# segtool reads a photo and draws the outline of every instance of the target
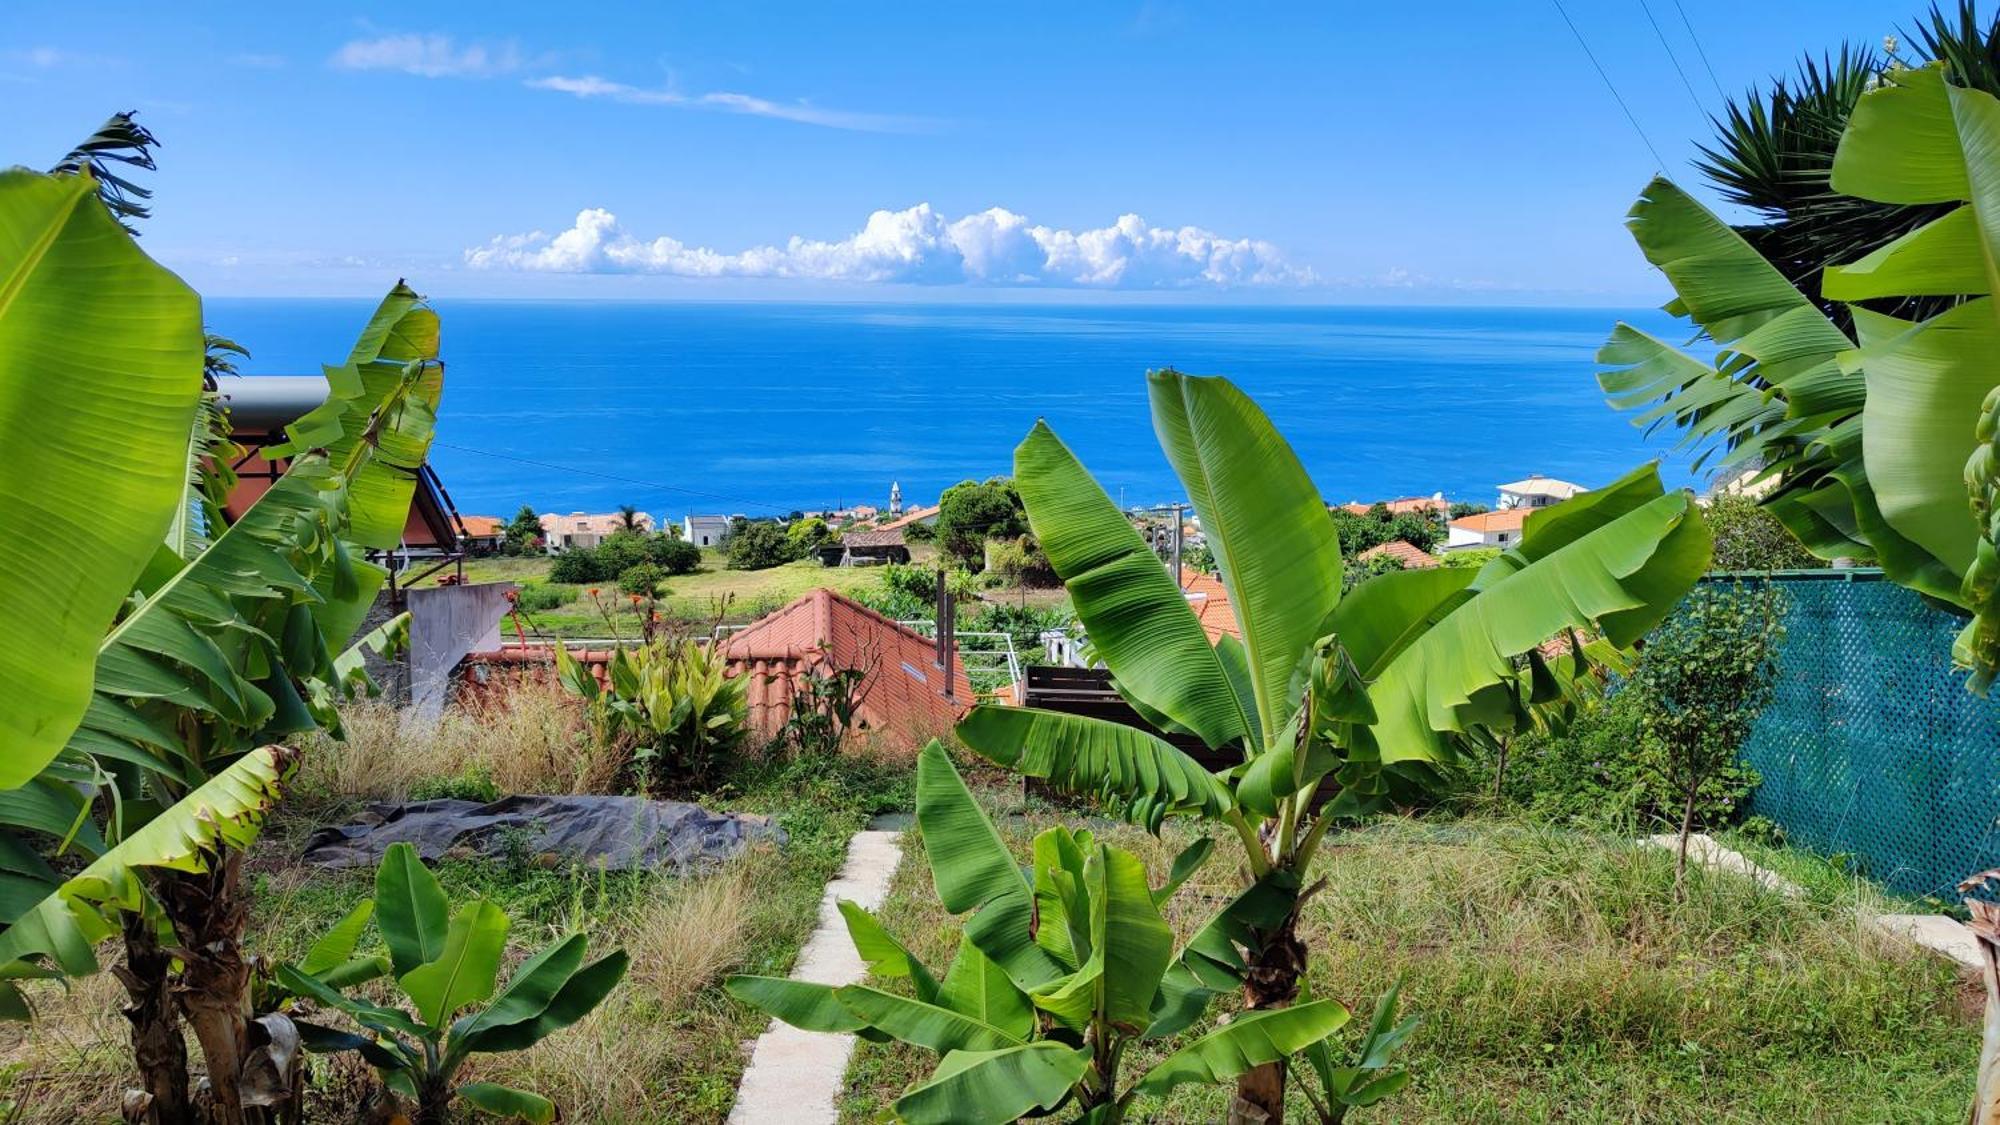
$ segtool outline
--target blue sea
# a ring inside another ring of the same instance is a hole
[[[507,516],[525,502],[540,511],[607,510],[624,503],[676,519],[690,511],[757,515],[886,501],[892,480],[914,504],[961,480],[1010,472],[1012,450],[1038,417],[1046,418],[1113,496],[1135,506],[1184,498],[1151,433],[1143,373],[1161,366],[1232,377],[1268,410],[1332,503],[1428,493],[1492,503],[1496,484],[1536,473],[1597,485],[1666,450],[1605,406],[1594,381],[1593,353],[1620,318],[1673,340],[1674,323],[1656,310],[1300,307],[844,305],[439,300],[448,373],[434,462],[461,512]],[[372,301],[221,298],[207,303],[209,327],[248,346],[244,373],[306,373],[345,355]],[[1667,463],[1669,484],[1689,482],[1683,464]]]

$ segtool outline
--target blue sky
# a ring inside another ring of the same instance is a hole
[[[55,3],[13,0],[0,13],[0,160],[45,166],[115,109],[136,108],[164,142],[145,246],[210,295],[373,295],[398,274],[432,295],[862,299],[1158,299],[1163,294],[1257,301],[1641,304],[1664,296],[1619,223],[1655,164],[1548,0],[1411,4],[628,4],[332,5]],[[1837,0],[1565,0],[1570,13],[1673,172],[1692,182],[1687,162],[1721,98],[1844,39],[1875,44],[1918,8]],[[1689,93],[1648,21],[1648,8],[1680,59]]]

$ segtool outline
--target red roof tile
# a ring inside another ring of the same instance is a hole
[[[1392,540],[1367,549],[1358,554],[1357,560],[1365,560],[1384,555],[1397,558],[1406,569],[1419,569],[1435,567],[1441,564],[1436,557],[1404,540]]]

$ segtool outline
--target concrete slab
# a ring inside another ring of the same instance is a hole
[[[1977,941],[1961,922],[1944,915],[1887,914],[1864,918],[1868,923],[1884,934],[1949,958],[1969,968],[1980,969],[1982,964]],[[1712,869],[1731,871],[1756,880],[1764,886],[1789,897],[1802,896],[1803,889],[1703,834],[1696,834],[1689,839],[1689,860]],[[1679,846],[1676,835],[1657,835],[1644,838],[1643,844],[1673,851]]]
[[[838,1101],[856,1039],[852,1035],[806,1032],[774,1020],[755,1043],[729,1119],[730,1125],[764,1125],[775,1121],[790,1125],[837,1125]],[[873,911],[883,903],[902,855],[899,831],[865,830],[852,837],[845,866],[823,893],[817,927],[802,949],[792,979],[838,986],[860,982],[867,967],[854,949],[837,904],[844,898]]]
[[[1888,914],[1875,917],[1875,924],[1885,931],[1952,959],[1969,968],[1980,969],[1982,964],[1977,940],[1966,926],[1955,919],[1940,915]]]

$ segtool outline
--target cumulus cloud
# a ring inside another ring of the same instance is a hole
[[[778,102],[751,95],[725,91],[689,95],[674,90],[639,87],[590,75],[572,76],[554,75],[526,80],[527,87],[569,94],[579,98],[608,100],[622,103],[706,109],[773,118],[832,128],[880,132],[905,131],[921,127],[923,122],[910,118],[823,108],[804,102]]]
[[[332,56],[331,63],[338,68],[356,70],[394,70],[423,77],[486,78],[516,72],[526,64],[518,46],[511,42],[459,44],[449,35],[404,33],[350,41],[342,45]]]
[[[856,234],[832,242],[794,236],[782,246],[766,245],[731,253],[687,244],[666,236],[645,240],[625,230],[611,212],[596,207],[580,212],[571,228],[552,235],[540,231],[497,237],[463,255],[470,268],[563,273],[634,273],[700,278],[742,277],[873,283],[1144,289],[1302,286],[1318,282],[1312,270],[1289,264],[1276,246],[1263,240],[1225,237],[1197,227],[1160,228],[1128,213],[1106,228],[1072,231],[1031,223],[1026,217],[997,207],[951,221],[925,202],[901,211],[877,210]]]

